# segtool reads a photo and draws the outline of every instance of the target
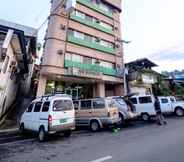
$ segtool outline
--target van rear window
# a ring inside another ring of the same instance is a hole
[[[65,111],[72,110],[73,109],[73,105],[71,100],[55,100],[53,104],[53,111]]]
[[[105,108],[105,100],[103,99],[97,99],[93,101],[93,108],[96,109],[101,109]]]

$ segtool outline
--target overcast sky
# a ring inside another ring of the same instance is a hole
[[[158,71],[165,70],[171,71],[177,69],[184,69],[184,19],[183,21],[184,13],[184,0],[124,0],[123,4],[122,25],[122,34],[124,40],[130,40],[133,42],[124,45],[124,50],[126,62],[134,60],[140,58],[147,57],[152,60],[159,65]],[[32,0],[28,1],[24,0],[7,0],[1,2],[0,18],[26,25],[38,28],[49,14],[50,0]],[[40,39],[44,38],[43,37],[43,32],[44,28],[43,27],[39,34]]]

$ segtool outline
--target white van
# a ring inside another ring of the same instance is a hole
[[[42,141],[45,139],[46,135],[63,132],[66,137],[68,137],[71,135],[71,131],[75,129],[75,113],[72,100],[70,96],[61,94],[57,94],[59,95],[51,95],[45,96],[38,98],[33,101],[32,102],[23,114],[20,121],[20,130],[22,133],[26,130],[37,132],[39,140]]]
[[[130,98],[131,102],[135,105],[136,111],[138,114],[139,112],[143,120],[147,121],[148,120],[152,117],[156,115],[156,112],[154,106],[154,100],[155,102],[154,96],[150,95],[145,95],[141,96],[134,96]]]

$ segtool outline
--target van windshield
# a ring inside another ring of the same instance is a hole
[[[55,100],[53,104],[53,111],[65,111],[72,110],[73,109],[73,105],[71,100]]]

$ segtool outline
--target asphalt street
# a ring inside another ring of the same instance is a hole
[[[168,124],[164,126],[158,126],[153,123],[139,123],[134,125],[127,128],[122,128],[122,130],[116,133],[107,130],[100,132],[96,133],[92,133],[87,131],[78,132],[73,134],[71,138],[65,138],[61,136],[57,136],[51,137],[48,141],[43,143],[39,143],[36,139],[28,139],[21,141],[0,144],[0,162],[68,162],[136,162],[184,162],[184,118],[179,118],[171,117],[168,119]]]

